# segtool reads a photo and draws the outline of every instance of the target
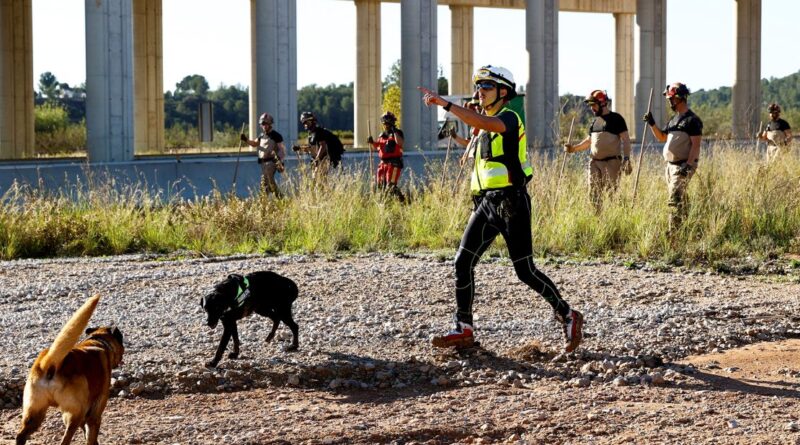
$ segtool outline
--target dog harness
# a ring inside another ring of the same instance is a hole
[[[247,299],[250,294],[248,291],[249,289],[249,280],[245,277],[243,277],[243,281],[238,286],[238,290],[237,295],[234,301],[237,308],[242,308],[245,304]]]

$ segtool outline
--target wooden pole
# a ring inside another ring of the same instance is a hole
[[[444,186],[445,175],[447,170],[446,168],[448,163],[450,151],[451,149],[452,139],[452,135],[448,135],[448,142],[446,151],[446,155],[442,168],[442,174],[440,184],[440,188],[443,188]],[[447,124],[447,121],[445,121],[445,126],[444,124],[445,128]]]
[[[372,143],[368,143],[369,168],[368,178],[370,178],[370,191],[373,192],[377,174],[374,170],[372,151],[373,148]],[[371,121],[372,120],[368,119],[368,134],[370,139],[372,139],[371,126]]]
[[[232,184],[232,192],[235,194],[239,163],[240,155],[243,142],[240,137],[239,141],[236,161],[234,174]],[[245,123],[243,123],[241,128],[240,135],[244,133],[245,127]]]
[[[641,167],[643,160],[643,155],[645,148],[645,144],[646,136],[649,125],[646,123],[644,127],[641,140],[639,157],[638,161],[633,193],[633,198],[632,203],[635,203],[636,198]],[[651,111],[653,93],[653,89],[651,86],[647,112],[650,113]]]

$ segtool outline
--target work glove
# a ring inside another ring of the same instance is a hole
[[[685,177],[694,169],[691,165],[686,162],[685,162],[680,165],[680,169],[678,170],[678,174],[683,177]]]
[[[455,128],[451,128],[449,131],[449,136],[453,138],[457,137],[458,135],[458,134]]]
[[[631,174],[633,170],[632,162],[630,160],[628,156],[624,156],[623,158],[622,165],[621,167],[623,172],[627,175]]]
[[[373,143],[374,145],[374,138],[373,140],[372,136],[369,136],[367,140],[368,144],[372,145]]]
[[[292,148],[292,150],[296,152],[300,151],[301,147],[298,145],[293,145]]]
[[[570,144],[564,144],[563,148],[566,153],[572,153],[573,151],[574,145]]]
[[[655,125],[655,121],[651,112],[647,112],[643,117],[643,121],[644,121],[650,126],[651,126]]]
[[[241,135],[240,133],[240,140],[243,142],[248,142],[249,140],[249,139],[246,134],[242,133]]]

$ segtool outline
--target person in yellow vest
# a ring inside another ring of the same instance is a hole
[[[615,191],[619,183],[621,170],[628,176],[632,171],[632,166],[630,162],[631,144],[626,121],[620,114],[609,110],[609,99],[603,90],[593,90],[584,101],[591,109],[595,118],[589,129],[589,135],[582,141],[576,145],[564,144],[564,150],[569,153],[579,152],[590,148],[591,156],[588,169],[590,196],[595,209],[599,210],[601,206],[603,193],[607,191]]]
[[[516,85],[510,70],[490,65],[478,69],[473,78],[484,114],[450,103],[431,90],[419,86],[425,104],[441,106],[468,125],[480,129],[471,146],[474,152],[471,180],[472,197],[475,205],[462,237],[455,259],[455,288],[457,308],[455,315],[455,328],[446,334],[432,338],[433,347],[471,347],[474,343],[473,310],[475,265],[497,236],[503,235],[517,276],[550,304],[563,328],[566,339],[564,349],[566,353],[575,350],[582,340],[583,315],[569,306],[552,280],[535,267],[533,260],[531,226],[531,205],[526,186],[532,176],[532,169],[528,160],[524,123],[518,114],[506,106],[516,95]]]
[[[780,118],[781,108],[777,103],[771,103],[768,108],[770,117],[770,121],[767,126],[762,132],[758,134],[758,138],[767,142],[767,158],[769,162],[773,161],[782,153],[786,153],[790,147],[793,136],[788,122]]]
[[[687,211],[687,193],[688,183],[697,170],[699,160],[703,126],[701,119],[689,108],[687,103],[690,92],[685,84],[677,82],[667,86],[662,94],[675,114],[663,129],[658,127],[651,113],[646,113],[643,119],[651,129],[653,135],[660,142],[665,142],[662,153],[666,163],[665,176],[668,186],[668,205],[672,208],[669,218],[669,233],[673,235],[682,223]]]

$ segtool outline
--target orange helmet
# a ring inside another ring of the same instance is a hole
[[[585,98],[584,103],[589,104],[593,104],[593,103],[597,104],[602,107],[607,105],[609,99],[605,91],[599,90],[594,90]]]

